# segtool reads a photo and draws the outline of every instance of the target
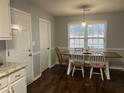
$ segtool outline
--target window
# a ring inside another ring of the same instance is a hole
[[[84,40],[85,32],[84,34],[85,30],[84,27],[80,24],[73,24],[75,25],[70,25],[69,28],[69,44],[70,48],[80,48],[84,47]]]
[[[106,36],[106,23],[101,21],[102,22],[87,22],[87,25],[86,26],[82,26],[81,22],[79,23],[73,23],[68,25],[68,37],[69,43],[68,41],[69,48],[84,48],[89,47],[93,49],[104,49],[105,47],[106,40],[104,39],[106,39],[105,34]]]

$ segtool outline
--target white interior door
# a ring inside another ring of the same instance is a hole
[[[40,25],[40,47],[41,61],[41,72],[42,72],[46,69],[47,69],[50,62],[49,63],[50,59],[49,61],[50,57],[50,48],[49,50],[50,46],[50,39],[49,38],[50,34],[49,36],[50,26],[50,22],[46,20],[42,19],[41,18],[39,23]]]
[[[12,30],[13,32],[13,39],[9,41],[7,41],[7,61],[10,62],[14,62],[23,63],[27,65],[27,83],[30,83],[32,80],[32,56],[30,55],[31,51],[31,18],[30,14],[28,14],[24,12],[18,10],[12,9],[11,13],[12,17],[12,24],[14,24],[14,26]]]

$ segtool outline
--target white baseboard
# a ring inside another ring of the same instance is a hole
[[[40,75],[42,74],[39,75],[33,79],[32,80],[31,82],[26,85],[28,86],[29,85],[35,81],[42,76]]]
[[[124,71],[124,68],[122,67],[118,67],[112,66],[108,68],[118,70],[120,70]]]
[[[32,81],[28,83],[27,84],[26,86],[30,85],[30,84],[34,82]]]
[[[51,68],[55,66],[56,64],[56,63],[52,65],[48,68]]]
[[[34,82],[35,81],[42,76],[40,75],[42,74],[39,75],[32,80],[31,82],[27,84],[27,86]]]
[[[39,75],[32,80],[35,81],[42,76],[40,75],[42,74]]]

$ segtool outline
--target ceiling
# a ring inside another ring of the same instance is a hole
[[[35,3],[41,8],[50,14],[52,14],[54,16],[62,16],[73,15],[77,15],[82,14],[82,9],[78,8],[78,6],[83,5],[87,5],[91,6],[90,9],[91,10],[86,12],[89,13],[102,13],[111,12],[124,11],[124,0],[32,0],[33,2],[34,3]]]

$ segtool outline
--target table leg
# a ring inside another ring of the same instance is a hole
[[[71,62],[69,60],[69,63],[67,71],[67,75],[69,75],[71,71],[72,67],[71,66]]]
[[[109,66],[109,62],[106,62],[105,72],[106,76],[107,79],[110,80],[110,75]]]

